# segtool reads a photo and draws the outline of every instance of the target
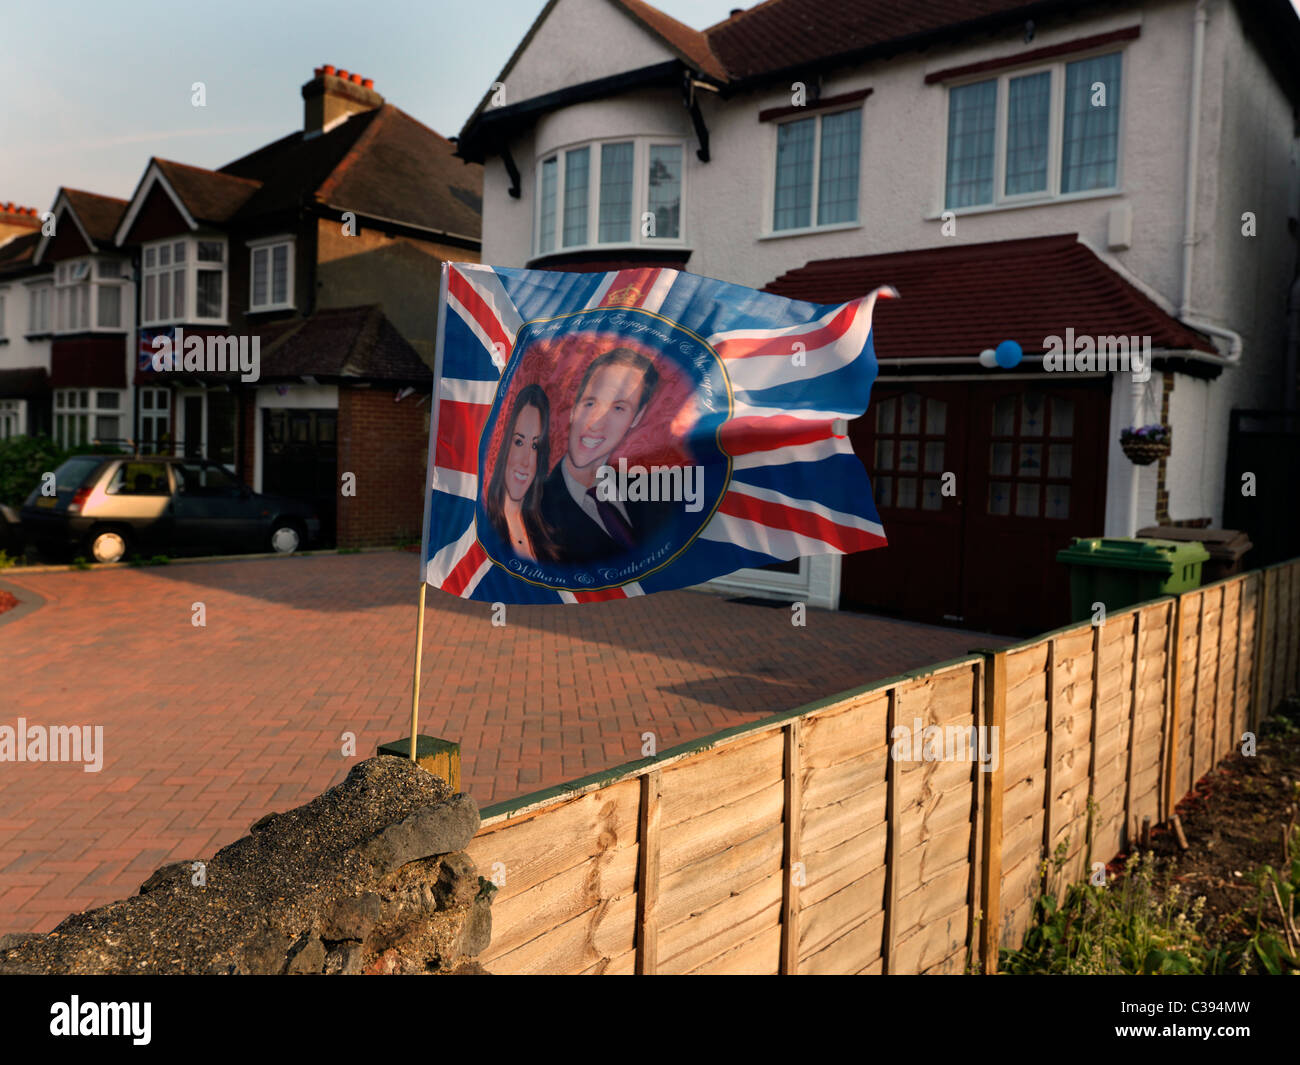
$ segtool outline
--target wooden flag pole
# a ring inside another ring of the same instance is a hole
[[[436,448],[443,356],[449,263],[444,260],[441,264],[436,341],[432,389],[428,456],[426,466],[426,492],[420,560],[420,584],[418,597],[416,642],[414,662],[411,726],[410,759],[417,763],[417,737],[426,592],[427,565],[432,509],[432,488],[436,467]]]
[[[426,583],[421,579],[418,597],[417,628],[414,667],[412,708],[411,713],[411,735],[410,758],[413,762],[417,761],[417,742],[419,699],[421,674],[423,634],[425,607]]]

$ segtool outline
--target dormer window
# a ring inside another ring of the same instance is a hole
[[[544,155],[538,162],[537,211],[534,247],[538,256],[619,245],[647,246],[683,244],[683,142],[656,138],[636,138],[579,145]]]
[[[157,325],[171,323],[203,323],[226,324],[226,240],[215,237],[191,238],[165,240],[146,245],[142,251],[143,325]]]

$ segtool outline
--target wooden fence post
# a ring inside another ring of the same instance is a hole
[[[1046,701],[1047,705],[1044,795],[1043,849],[1045,858],[1050,862],[1053,852],[1054,826],[1053,822],[1055,761],[1054,754],[1055,708],[1054,704],[1055,688],[1055,664],[1056,638],[1051,638],[1048,642],[1048,650],[1046,664]]]
[[[1132,816],[1133,766],[1136,735],[1136,716],[1139,689],[1138,682],[1139,667],[1141,656],[1141,609],[1134,613],[1133,662],[1131,672],[1128,740],[1127,744],[1125,798],[1124,802],[1125,818],[1122,840],[1127,850],[1131,839],[1130,828],[1133,823]]]
[[[802,816],[800,751],[801,719],[795,718],[784,726],[784,875],[780,962],[779,972],[783,975],[797,975],[799,958],[799,886],[794,872],[800,860],[800,844]]]
[[[654,975],[657,970],[657,899],[659,892],[659,860],[661,777],[658,769],[640,777],[640,788],[636,955],[635,968],[637,975]]]
[[[1006,651],[998,651],[985,654],[985,697],[986,717],[992,736],[996,737],[998,760],[991,772],[983,773],[983,820],[981,874],[981,898],[983,917],[980,929],[980,956],[984,974],[991,975],[997,973],[1001,918],[1002,844],[1004,786],[1004,765],[1007,740],[1005,733],[1006,703]]]
[[[1260,571],[1255,614],[1254,645],[1254,672],[1250,699],[1249,718],[1249,727],[1252,732],[1258,732],[1261,716],[1261,707],[1265,697],[1266,685],[1264,678],[1265,648],[1268,637],[1267,612],[1268,608],[1268,588],[1267,571]]]
[[[1183,593],[1175,596],[1171,621],[1172,639],[1167,661],[1167,698],[1171,700],[1168,718],[1164,815],[1166,819],[1172,814],[1175,802],[1177,763],[1177,749],[1179,740],[1180,666],[1182,639]]]
[[[887,829],[886,853],[885,904],[882,938],[883,969],[886,975],[894,973],[898,888],[898,847],[900,774],[900,761],[892,757],[892,739],[897,720],[897,688],[891,687],[888,691],[887,716],[887,734],[890,754],[887,758],[887,805],[886,809]]]
[[[1189,789],[1193,787],[1199,778],[1198,770],[1199,764],[1198,760],[1199,736],[1203,723],[1199,702],[1201,690],[1201,658],[1204,615],[1204,592],[1197,592],[1196,624],[1196,646],[1193,663],[1194,675],[1191,708],[1190,764]]]
[[[1092,683],[1088,781],[1087,831],[1085,865],[1089,867],[1092,860],[1096,816],[1095,799],[1097,738],[1099,727],[1098,721],[1101,705],[1099,685],[1100,673],[1101,634],[1105,623],[1092,625],[1092,664],[1091,679]]]

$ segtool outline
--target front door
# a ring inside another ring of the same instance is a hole
[[[1032,634],[1069,622],[1068,570],[1054,556],[1075,537],[1103,533],[1109,388],[1103,379],[1062,386],[1025,379],[999,382],[953,382],[877,383],[869,413],[849,425],[855,450],[867,467],[889,546],[845,557],[840,599],[845,606],[886,612],[924,622],[953,624],[1003,634]]]
[[[326,409],[263,409],[263,466],[262,489],[264,493],[302,501],[312,505],[321,521],[320,543],[324,546],[333,546],[336,534],[336,505],[339,488],[337,469],[337,411]]]

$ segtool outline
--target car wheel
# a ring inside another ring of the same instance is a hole
[[[300,531],[294,523],[286,521],[281,521],[276,523],[271,533],[270,540],[271,549],[276,553],[291,554],[299,548],[302,539]]]
[[[122,560],[127,554],[128,544],[126,535],[123,531],[109,528],[93,531],[88,542],[89,553],[94,561],[100,563],[110,563]]]

